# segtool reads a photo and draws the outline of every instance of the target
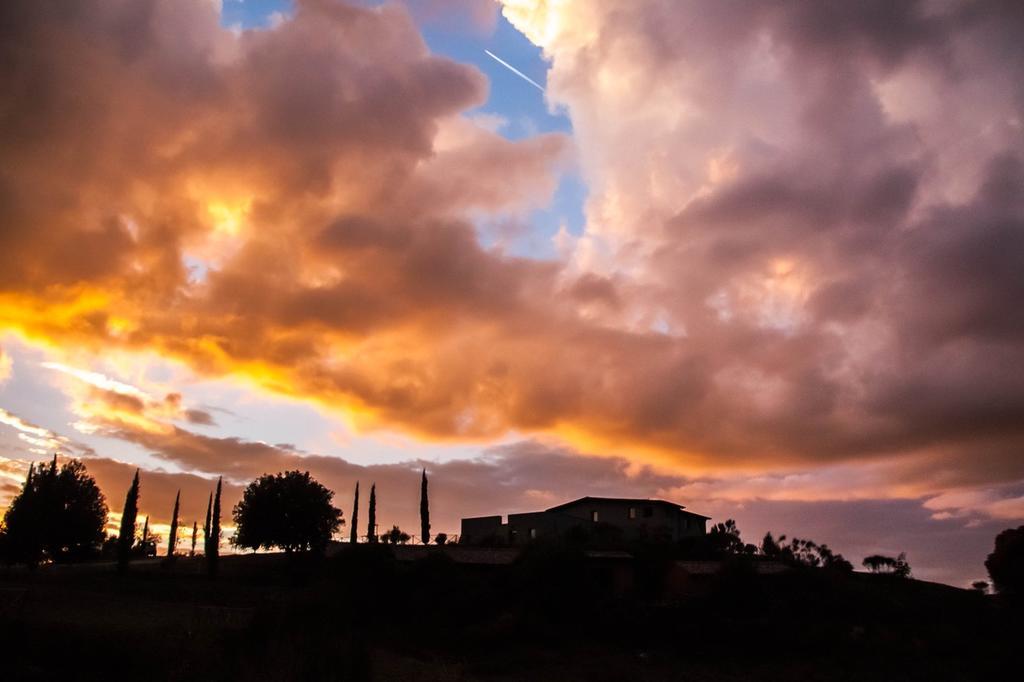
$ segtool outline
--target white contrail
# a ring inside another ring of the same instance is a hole
[[[517,75],[543,92],[546,91],[544,87],[510,64],[488,50],[483,51],[489,56],[508,69]]]

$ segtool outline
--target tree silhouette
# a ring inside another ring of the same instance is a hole
[[[213,494],[211,491],[208,501],[208,505],[204,525],[204,556],[208,555],[210,550],[211,525],[213,498]]]
[[[986,558],[985,565],[995,590],[1002,595],[1019,595],[1024,594],[1024,525],[1014,529],[1007,529],[996,535],[994,551]]]
[[[891,572],[895,563],[894,558],[882,555],[871,555],[863,558],[862,565],[867,568],[873,573],[878,573]]]
[[[368,506],[368,514],[367,537],[369,543],[377,543],[376,528],[376,504],[375,483],[371,484],[371,489]]]
[[[909,564],[906,560],[906,553],[901,553],[895,558],[883,555],[871,555],[864,558],[862,565],[867,568],[873,573],[889,574],[897,577],[904,578],[910,577],[911,573],[911,569]]]
[[[440,546],[446,545],[448,541],[448,537],[446,533],[442,532],[437,534],[434,538],[434,543]]]
[[[359,482],[357,481],[356,483],[353,503],[350,539],[350,544],[356,544],[358,540],[358,531],[357,527],[358,517],[359,495]]]
[[[393,525],[392,529],[386,533],[380,536],[381,541],[385,543],[389,543],[393,545],[401,544],[405,544],[412,538],[409,534],[402,531],[400,529],[397,525]]]
[[[310,476],[309,472],[289,471],[273,475],[263,475],[248,485],[243,494],[242,499],[233,510],[237,531],[232,541],[236,546],[253,549],[281,548],[286,552],[306,551],[323,552],[335,532],[343,525],[342,512],[331,504],[333,493]]]
[[[31,466],[24,484],[7,509],[0,532],[0,553],[7,563],[22,562],[34,565],[40,561],[69,561],[97,554],[103,544],[107,510],[103,495],[83,464],[77,460],[70,460],[58,469],[56,455],[49,466]]]
[[[168,540],[167,558],[173,558],[176,549],[178,529],[178,522],[180,498],[180,488],[176,494]]]
[[[987,593],[989,586],[989,582],[982,580],[974,581],[971,585],[973,589],[983,594]]]
[[[118,537],[118,569],[121,573],[127,570],[135,540],[136,525],[140,490],[139,475],[139,470],[137,469],[125,500]]]
[[[194,521],[193,526],[191,540],[191,547],[189,556],[194,558],[196,549],[197,542],[198,528],[197,522]]]
[[[901,578],[907,578],[911,577],[911,568],[906,559],[906,552],[902,552],[897,556],[894,568],[894,575]]]
[[[784,541],[785,535],[780,536],[777,542],[771,532],[767,532],[762,540],[760,548],[762,555],[769,558],[781,558],[783,553],[783,549],[780,543]]]
[[[144,524],[141,538],[133,549],[134,555],[141,557],[149,557],[156,556],[157,546],[160,537],[149,533],[149,516],[147,515]]]
[[[429,501],[428,496],[428,483],[424,467],[422,471],[421,483],[420,506],[421,542],[429,545],[430,537]]]
[[[755,545],[743,543],[740,537],[740,531],[734,519],[729,519],[714,525],[708,533],[707,540],[713,553],[718,554],[754,554],[758,550]]]
[[[213,502],[210,539],[207,557],[207,564],[208,572],[211,577],[216,577],[218,573],[220,533],[221,500],[222,486],[222,477],[219,477]]]
[[[785,535],[780,535],[777,540],[769,531],[764,537],[759,550],[763,556],[796,565],[815,567],[844,571],[853,571],[853,564],[840,554],[834,552],[825,544],[818,544],[810,540],[794,538],[787,544]]]

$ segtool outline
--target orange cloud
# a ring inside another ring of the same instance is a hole
[[[1024,150],[1010,123],[1021,107],[1008,87],[1021,61],[995,6],[963,19],[919,11],[850,9],[838,20],[816,5],[699,8],[683,2],[507,2],[506,14],[552,58],[548,95],[569,110],[588,184],[587,229],[557,262],[515,257],[481,246],[472,220],[481,214],[523,214],[549,200],[570,148],[562,134],[507,141],[464,114],[487,97],[479,71],[432,54],[401,5],[367,8],[333,0],[301,0],[294,17],[263,31],[223,30],[212,3],[154,0],[143,13],[126,1],[75,10],[53,0],[14,0],[0,9],[0,35],[11,56],[0,65],[4,134],[0,180],[0,326],[59,349],[152,351],[197,369],[331,407],[362,428],[400,429],[425,438],[488,441],[512,432],[555,436],[580,447],[701,471],[769,469],[869,460],[906,459],[899,476],[927,476],[915,458],[923,451],[952,470],[950,481],[1024,478],[1015,450],[1024,440],[1021,298]],[[173,447],[198,462],[219,456],[214,444],[189,436],[141,396],[93,393],[97,407],[87,415],[153,449]],[[985,92],[998,127],[957,165],[935,131],[978,128],[975,109],[885,114],[905,76],[918,72],[949,101],[967,101],[966,82]],[[256,450],[272,467],[278,454]]]

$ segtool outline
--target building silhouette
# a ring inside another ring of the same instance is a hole
[[[593,497],[587,496],[542,511],[509,514],[506,521],[499,515],[461,519],[460,543],[468,544],[521,545],[540,539],[551,539],[563,537],[572,532],[582,532],[593,538],[613,538],[632,541],[677,541],[684,538],[704,536],[708,517],[685,510],[684,506],[663,500]]]

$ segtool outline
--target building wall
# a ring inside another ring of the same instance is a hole
[[[561,536],[575,526],[588,525],[585,521],[571,516],[552,512],[541,511],[517,514],[510,514],[508,518],[509,540],[511,544],[526,544],[533,540]]]
[[[661,538],[675,540],[685,537],[694,537],[704,535],[706,531],[706,520],[698,515],[692,514],[671,505],[639,500],[586,500],[573,503],[558,510],[562,514],[574,517],[587,522],[609,524],[622,529],[627,537]]]
[[[502,522],[502,515],[482,517],[463,518],[461,522],[460,537],[460,543],[471,544],[484,542],[493,538],[502,543],[507,542],[507,527]]]

